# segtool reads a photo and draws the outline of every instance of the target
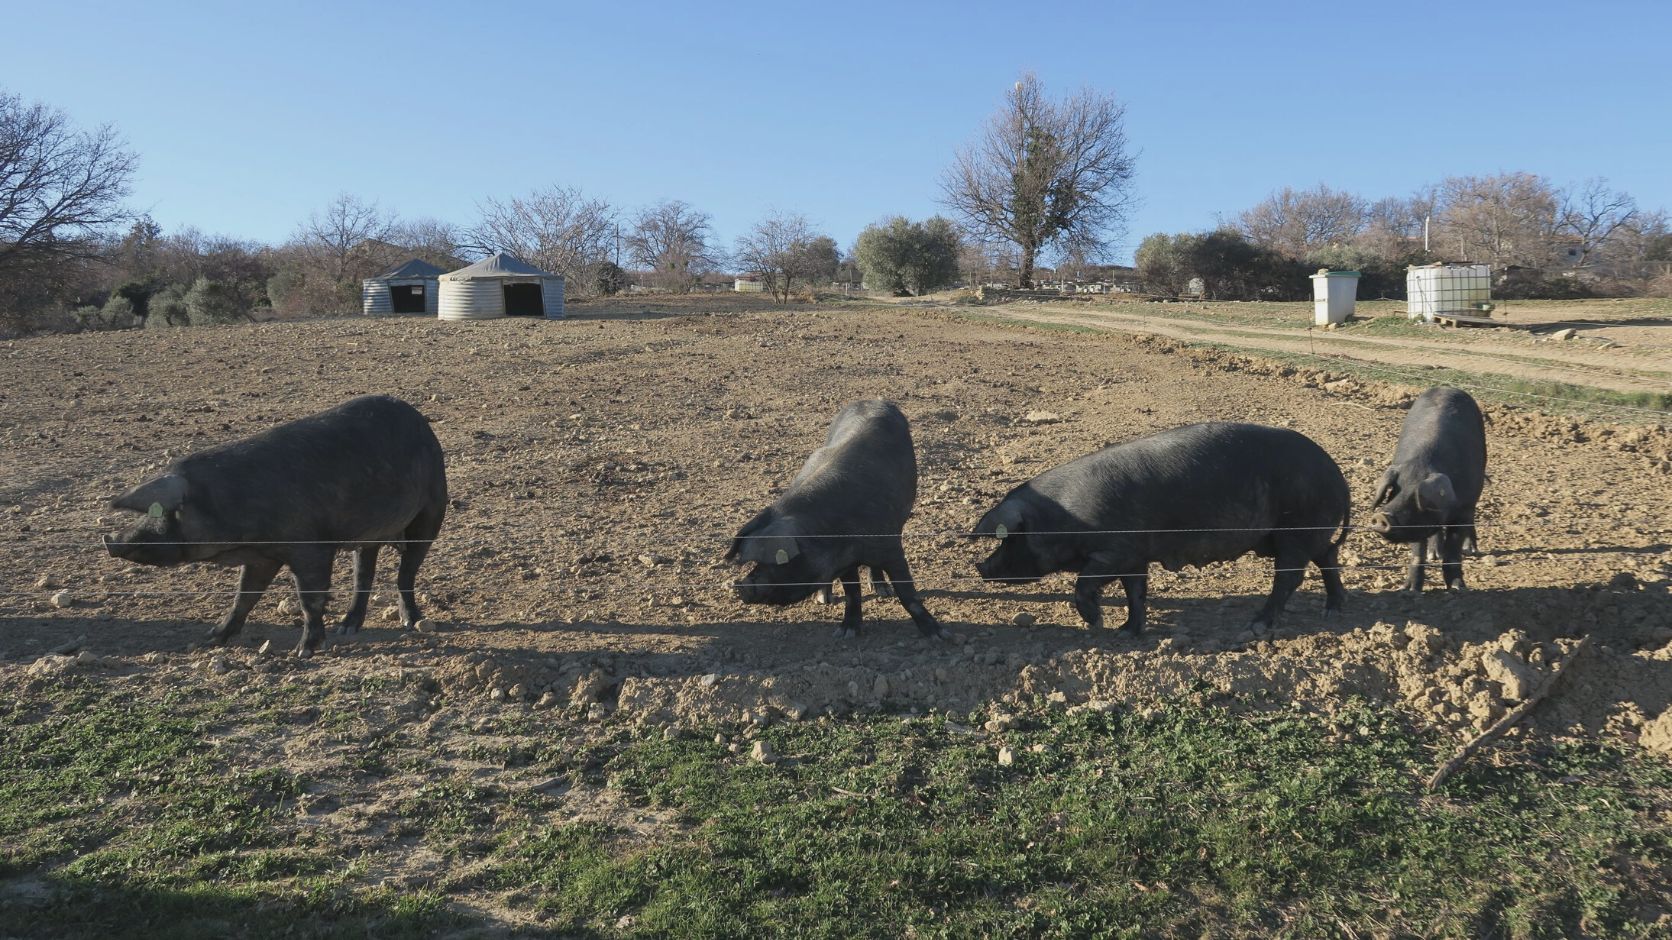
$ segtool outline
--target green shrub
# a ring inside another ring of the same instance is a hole
[[[185,293],[178,285],[167,285],[152,295],[148,307],[149,312],[145,319],[145,327],[150,328],[161,328],[175,326],[185,326],[190,324],[189,312],[184,301]]]
[[[105,329],[127,329],[133,327],[136,321],[135,303],[121,292],[112,294],[100,311],[101,326]]]
[[[235,322],[247,319],[244,302],[233,285],[199,277],[182,299],[191,325],[205,325]]]
[[[957,275],[961,240],[954,224],[938,215],[922,222],[913,222],[900,215],[867,227],[859,236],[854,254],[869,289],[886,291],[896,295],[921,295],[951,284]]]

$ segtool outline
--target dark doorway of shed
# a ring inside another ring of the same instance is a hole
[[[503,286],[505,310],[507,316],[544,317],[542,289],[539,283],[510,283]]]
[[[420,314],[425,313],[425,289],[423,285],[407,285],[390,287],[393,312],[397,314]]]

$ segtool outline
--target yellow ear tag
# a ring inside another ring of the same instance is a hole
[[[781,549],[776,552],[776,563],[780,565],[785,564],[789,561],[789,555],[787,550]]]
[[[996,537],[1001,541],[1007,538],[1008,534],[1007,527],[1001,524],[996,527],[995,532]]]
[[[148,516],[159,519],[165,515],[165,511],[160,503],[154,502],[148,507]]]

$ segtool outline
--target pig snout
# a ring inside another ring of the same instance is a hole
[[[114,536],[105,533],[101,538],[104,547],[110,556],[126,560],[133,560],[135,553],[135,544],[122,535]]]
[[[741,579],[733,583],[733,591],[743,603],[785,606],[798,603],[812,596],[818,589],[818,584],[804,583],[792,578],[791,583],[778,583],[757,568]]]
[[[1391,531],[1392,523],[1386,514],[1382,512],[1376,512],[1371,515],[1369,519],[1368,528],[1375,533],[1386,535]]]

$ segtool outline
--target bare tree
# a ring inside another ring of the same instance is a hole
[[[1318,249],[1347,242],[1365,229],[1368,221],[1368,207],[1362,198],[1321,184],[1313,189],[1299,191],[1286,187],[1240,215],[1235,225],[1253,244],[1273,250],[1293,259],[1303,259]]]
[[[833,277],[840,259],[833,239],[815,234],[808,220],[803,215],[774,212],[736,241],[735,260],[745,271],[760,276],[778,300],[787,301],[796,282],[812,283],[823,277]]]
[[[625,243],[633,263],[649,270],[655,284],[680,293],[689,292],[700,276],[720,266],[720,253],[712,244],[711,217],[678,200],[669,200],[644,209],[637,214]]]
[[[133,217],[123,206],[137,161],[109,124],[87,131],[77,131],[62,112],[39,103],[25,105],[19,96],[0,94],[0,277],[14,275],[26,268],[39,269],[58,261],[89,258],[99,250],[98,239],[111,227]]]
[[[1586,267],[1594,254],[1639,216],[1639,210],[1633,197],[1627,193],[1610,189],[1606,179],[1598,177],[1587,180],[1579,189],[1564,194],[1559,214],[1558,230],[1574,239],[1578,255],[1573,267]]]
[[[1007,94],[1003,106],[991,118],[975,144],[960,151],[942,181],[944,201],[978,237],[996,237],[1016,244],[1020,257],[1019,279],[1023,287],[1031,286],[1035,262],[1042,251],[1054,246],[1098,258],[1120,233],[1132,201],[1133,158],[1127,151],[1123,106],[1112,97],[1086,89],[1059,103],[1047,100],[1038,78],[1029,72]]]
[[[504,202],[491,199],[481,206],[482,220],[464,234],[464,247],[486,253],[504,251],[551,272],[564,276],[574,294],[594,289],[600,266],[609,259],[618,227],[616,212],[606,201],[589,199],[577,188],[553,187]]]
[[[1424,189],[1409,197],[1387,197],[1368,204],[1365,211],[1365,224],[1355,241],[1378,259],[1403,264],[1421,257],[1425,227],[1430,221],[1434,211],[1435,199],[1433,191]]]
[[[448,268],[456,266],[460,262],[461,243],[465,238],[454,224],[431,218],[423,218],[396,223],[389,236],[389,240],[409,254],[439,267]]]
[[[1539,267],[1550,261],[1554,251],[1559,218],[1558,193],[1545,179],[1532,173],[1516,172],[1487,177],[1449,177],[1438,187],[1435,251],[1453,252],[1460,260],[1483,261],[1498,266],[1516,265]]]
[[[358,261],[370,254],[366,247],[368,242],[386,242],[395,226],[395,217],[382,211],[375,202],[367,203],[348,193],[341,193],[321,212],[312,213],[298,230],[296,240],[315,257],[333,282],[341,286],[356,278],[351,275],[369,273],[355,270]],[[368,260],[373,267],[386,259],[379,256]]]

